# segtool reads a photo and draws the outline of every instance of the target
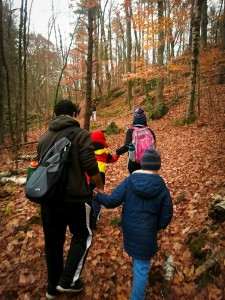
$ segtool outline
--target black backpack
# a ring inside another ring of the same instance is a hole
[[[46,204],[48,205],[56,202],[62,200],[62,195],[65,190],[67,181],[68,168],[69,164],[69,154],[71,146],[71,142],[75,134],[74,132],[67,137],[64,137],[58,140],[50,149],[44,156],[39,163],[38,167],[28,180],[25,187],[25,196],[33,202],[40,204]]]

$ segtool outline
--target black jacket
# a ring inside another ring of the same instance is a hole
[[[58,140],[63,137],[68,137],[70,133],[75,132],[75,135],[72,141],[72,145],[70,155],[70,164],[68,174],[68,181],[66,191],[64,197],[64,201],[73,202],[83,202],[90,201],[90,194],[91,196],[90,188],[86,180],[85,171],[90,177],[99,173],[97,162],[95,156],[94,149],[89,132],[80,128],[80,124],[70,116],[60,115],[55,118],[50,124],[49,129],[40,139],[37,147],[38,157],[39,161],[45,154],[54,144]]]

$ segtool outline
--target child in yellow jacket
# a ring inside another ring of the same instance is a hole
[[[96,131],[92,132],[91,136],[94,148],[95,148],[95,153],[98,166],[101,176],[103,185],[105,185],[105,178],[106,164],[113,163],[117,161],[119,157],[119,155],[112,155],[107,148],[108,148],[108,144],[107,144],[105,136],[103,132],[98,130],[99,131]],[[96,228],[96,224],[99,219],[101,210],[101,206],[94,198],[93,200],[93,228]],[[90,182],[90,186],[92,190],[96,187],[94,184]]]

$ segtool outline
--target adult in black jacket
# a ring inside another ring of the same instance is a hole
[[[156,138],[155,134],[151,128],[147,126],[147,119],[144,110],[140,109],[142,108],[136,108],[134,112],[133,125],[132,127],[128,129],[126,133],[126,137],[124,145],[116,149],[116,153],[117,155],[121,155],[127,152],[128,152],[129,145],[133,144],[132,143],[132,134],[134,130],[134,127],[140,128],[147,127],[148,129],[152,134],[153,136],[154,142],[154,146],[156,149]],[[128,162],[128,170],[130,174],[137,170],[141,169],[141,165],[139,163],[135,162],[134,162],[129,159]]]
[[[49,129],[40,139],[37,149],[39,160],[53,146],[56,141],[65,136],[67,137],[72,131],[76,133],[72,141],[70,155],[70,163],[68,173],[68,181],[64,195],[51,206],[45,205],[41,205],[41,212],[42,222],[45,240],[45,251],[48,275],[48,286],[46,296],[47,299],[53,299],[60,292],[72,292],[77,293],[83,289],[83,283],[80,277],[92,240],[92,233],[90,221],[91,219],[91,192],[85,176],[85,171],[93,182],[103,191],[103,187],[92,143],[91,137],[89,132],[80,128],[80,124],[75,118],[77,114],[77,106],[68,100],[62,100],[55,105],[54,112],[56,116],[49,125]],[[70,248],[64,266],[63,254],[67,225],[71,234]]]

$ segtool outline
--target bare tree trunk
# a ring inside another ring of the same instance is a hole
[[[206,49],[207,47],[207,27],[208,23],[207,8],[208,7],[207,4],[207,0],[202,0],[202,10],[201,27],[201,44],[203,49]]]
[[[99,42],[100,38],[99,30],[100,26],[100,7],[98,7],[96,15],[96,19],[94,22],[94,30],[96,38],[94,42],[94,50],[95,68],[95,97],[100,97],[98,98],[102,99],[102,87],[100,83],[100,67],[101,61],[100,52],[99,50],[100,46]]]
[[[106,1],[104,9],[101,12],[101,36],[103,44],[102,47],[102,52],[104,64],[104,73],[106,77],[106,86],[107,100],[107,104],[108,104],[110,92],[111,86],[111,74],[109,70],[109,61],[108,48],[108,44],[106,39],[105,28],[105,21],[104,17],[105,15],[106,5],[108,1]],[[109,21],[110,23],[110,20]]]
[[[24,107],[23,105],[24,111],[24,116],[23,125],[24,123],[23,132],[24,142],[27,142],[27,101],[28,103],[27,96],[27,0],[25,0],[24,11],[24,23],[23,40],[24,58],[24,69],[23,67],[24,73]]]
[[[221,0],[220,7],[218,14],[216,17],[217,20],[215,28],[215,43],[219,42],[218,41],[219,26],[221,23],[221,19],[222,9],[224,1],[225,0]]]
[[[109,58],[110,62],[111,76],[111,80],[113,86],[114,76],[114,64],[113,57],[112,40],[112,36],[111,19],[111,12],[112,8],[110,6],[109,19],[109,24],[108,33],[109,49]]]
[[[3,31],[3,5],[2,0],[0,0],[0,145],[3,144],[4,144],[4,93],[4,82],[3,78],[4,70],[4,50]]]
[[[224,2],[224,11],[223,18],[221,24],[221,33],[222,39],[221,48],[222,52],[221,57],[222,55],[222,60],[220,70],[219,80],[219,84],[224,84],[225,82],[225,66],[224,62],[225,54],[225,0]]]
[[[61,50],[62,54],[63,65],[60,72],[56,89],[55,97],[54,102],[54,106],[57,103],[59,91],[60,85],[64,71],[67,66],[68,59],[69,55],[73,42],[76,30],[76,27],[73,32],[73,34],[71,34],[70,43],[67,50],[65,54],[64,53],[64,52],[61,46]],[[55,29],[55,19],[53,22],[53,26]]]
[[[153,47],[152,54],[152,63],[155,64],[156,62],[156,51],[155,47]],[[154,24],[154,12],[153,14],[154,10],[152,9],[151,19],[151,23]],[[154,45],[155,42],[155,35],[156,34],[152,33],[152,41]]]
[[[164,39],[163,23],[163,16],[164,8],[163,1],[159,1],[158,4],[158,23],[159,27],[158,42],[159,43],[158,50],[158,64],[159,68],[162,68],[163,66],[164,45],[165,44]],[[160,107],[163,102],[164,94],[163,96],[164,84],[164,78],[162,77],[158,79],[157,100],[157,106]]]
[[[166,60],[167,74],[166,83],[169,87],[170,83],[170,68],[168,66],[171,59],[171,51],[170,51],[172,47],[171,46],[171,41],[173,38],[172,26],[170,26],[167,30],[166,28],[167,34],[170,38],[167,38],[166,47]],[[165,2],[165,13],[168,19],[172,18],[171,17],[170,15],[171,13],[171,7],[170,0],[166,1],[168,2]]]
[[[93,58],[93,20],[95,11],[95,7],[89,7],[88,10],[88,46],[87,61],[87,65],[86,84],[86,102],[85,109],[84,128],[89,131],[90,124],[91,108],[92,88],[92,78]]]
[[[194,108],[196,93],[197,73],[199,65],[199,50],[200,32],[201,12],[202,4],[202,0],[195,0],[193,19],[192,36],[192,51],[191,66],[190,83],[189,100],[187,106],[186,113],[186,117],[188,122],[193,122],[195,119],[195,108]]]
[[[13,131],[12,118],[11,96],[10,89],[10,80],[9,71],[5,56],[4,41],[3,22],[3,5],[2,0],[0,0],[0,63],[1,63],[0,67],[2,71],[1,70],[2,75],[3,73],[5,74],[6,82],[6,87],[5,92],[6,90],[7,107],[8,111],[9,125],[10,135],[12,143],[14,150],[15,144],[15,140]],[[4,92],[3,86],[0,85],[1,93],[0,91],[0,96],[1,105],[4,106],[4,101],[1,97],[5,97]],[[1,84],[3,84],[3,79],[1,76],[0,83]],[[3,130],[4,126],[0,129],[1,130]],[[3,109],[2,112],[4,111]]]
[[[129,0],[125,5],[126,20],[127,28],[127,71],[126,69],[128,75],[129,74],[131,73],[131,56],[132,46],[131,27],[131,0]],[[132,82],[133,81],[129,80],[127,82],[127,100],[130,108],[131,108],[132,92]]]
[[[195,0],[191,0],[191,17],[190,28],[189,43],[189,49],[191,49],[192,45],[192,32],[194,17],[194,6]]]
[[[21,134],[22,132],[21,127],[22,121],[21,123],[22,117],[22,106],[23,90],[22,92],[23,86],[23,78],[22,80],[23,74],[23,54],[24,56],[23,49],[23,36],[24,16],[24,2],[23,0],[21,1],[20,14],[19,34],[19,38],[18,55],[19,53],[18,62],[18,93],[16,97],[16,125],[15,129],[16,135],[16,146],[15,152],[16,162],[17,160],[17,146],[21,141]]]
[[[118,78],[118,82],[120,82],[121,77],[120,77],[122,72],[123,75],[126,71],[126,68],[125,63],[127,60],[126,46],[125,35],[126,35],[123,27],[121,23],[121,19],[118,20],[118,21],[122,37],[122,45],[121,47],[119,52],[118,50],[118,66],[119,74]]]

